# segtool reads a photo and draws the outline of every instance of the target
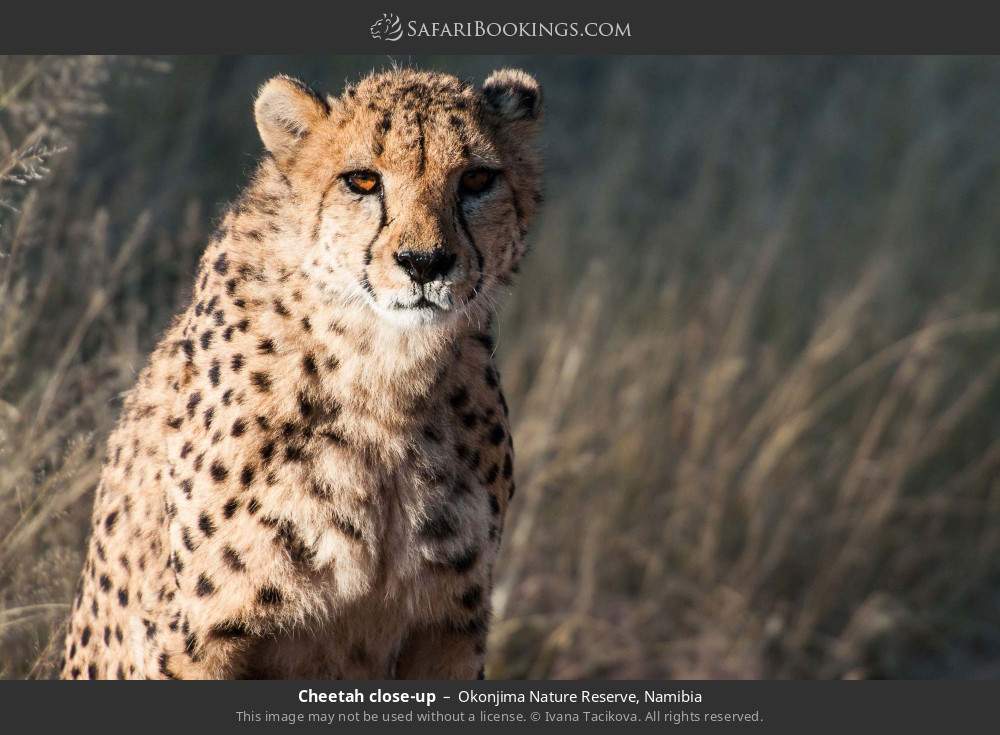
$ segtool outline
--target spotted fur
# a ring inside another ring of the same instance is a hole
[[[482,671],[493,568],[513,487],[511,428],[494,361],[490,324],[497,299],[523,255],[525,234],[539,202],[540,167],[533,145],[541,111],[538,85],[524,72],[498,71],[479,89],[442,74],[395,70],[366,78],[337,97],[323,97],[283,76],[263,86],[254,110],[266,153],[247,189],[226,214],[200,262],[190,305],[174,319],[126,401],[96,493],[92,535],[66,638],[63,678],[472,678]],[[451,270],[425,285],[412,280],[395,256],[402,249],[446,252]],[[358,169],[377,173],[381,186],[375,195],[358,195],[343,176]],[[462,173],[483,167],[496,174],[489,189],[472,195],[462,191]]]

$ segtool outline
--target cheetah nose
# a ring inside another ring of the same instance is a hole
[[[430,251],[418,250],[403,250],[395,253],[395,259],[400,266],[416,284],[422,285],[445,275],[453,269],[456,259],[456,254],[447,252],[440,247]]]

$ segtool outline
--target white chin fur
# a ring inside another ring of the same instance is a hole
[[[439,326],[447,324],[455,318],[459,312],[453,308],[447,310],[427,308],[386,308],[372,300],[368,300],[373,309],[381,319],[397,327],[410,328],[434,325]]]
[[[434,284],[421,291],[414,287],[397,291],[381,292],[375,297],[366,292],[367,301],[379,317],[391,324],[401,327],[441,326],[450,323],[463,309],[455,308],[450,294],[451,285]],[[419,301],[429,302],[434,306],[416,306]]]

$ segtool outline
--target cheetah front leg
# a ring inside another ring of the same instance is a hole
[[[233,679],[244,675],[249,650],[260,635],[254,627],[261,627],[258,621],[214,614],[213,610],[197,605],[186,605],[183,600],[168,614],[167,631],[145,640],[145,664],[143,674],[145,678],[200,680]]]
[[[396,664],[396,677],[402,679],[483,679],[486,643],[491,613],[488,591],[488,577],[478,580],[473,581],[453,600],[454,606],[449,610],[446,618],[413,629],[405,639]]]
[[[183,527],[181,549],[189,550],[185,557],[176,549],[170,561],[177,582],[172,599],[158,614],[158,634],[146,638],[146,678],[209,679],[233,679],[255,674],[254,652],[259,642],[303,626],[331,601],[316,589],[306,548],[290,522],[260,513],[250,500],[251,513],[241,519],[233,516],[228,536],[218,532],[205,533],[210,525],[203,523],[199,539]],[[274,535],[270,543],[259,543],[247,527],[252,522]]]
[[[412,632],[406,641],[398,659],[396,673],[397,678],[429,680],[440,679],[472,679],[484,677],[485,644],[487,625],[484,619],[477,618],[463,625],[443,623],[429,626]]]

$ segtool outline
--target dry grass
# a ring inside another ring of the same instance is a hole
[[[515,59],[539,73],[548,92],[549,202],[524,274],[500,325],[501,366],[514,417],[519,488],[499,573],[489,674],[500,677],[829,677],[994,675],[1000,635],[992,621],[1000,594],[1000,309],[997,296],[1000,175],[1000,62],[974,59],[649,59]],[[0,675],[51,675],[51,649],[77,573],[104,438],[152,340],[181,299],[215,205],[231,196],[254,148],[246,101],[259,80],[278,68],[335,86],[369,60],[180,59],[162,76],[130,59],[4,59],[0,61],[0,287]],[[424,62],[482,76],[491,58]]]

